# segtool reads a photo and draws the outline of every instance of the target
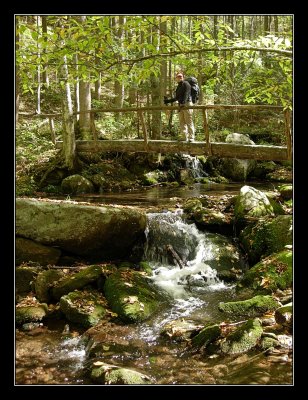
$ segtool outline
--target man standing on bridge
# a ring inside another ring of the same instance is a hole
[[[189,83],[185,81],[182,73],[178,73],[176,76],[176,80],[178,84],[176,89],[175,98],[170,99],[164,98],[164,104],[172,103],[176,101],[179,103],[179,118],[181,135],[179,140],[185,140],[185,138],[188,143],[194,141],[195,135],[195,130],[193,122],[193,109],[186,109],[185,106],[191,106],[193,105],[191,97],[191,87]]]

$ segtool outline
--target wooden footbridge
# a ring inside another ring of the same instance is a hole
[[[192,142],[183,142],[171,140],[153,140],[149,137],[144,116],[144,112],[151,111],[179,110],[177,106],[163,106],[141,107],[97,109],[78,112],[73,114],[90,113],[91,119],[91,131],[93,136],[93,140],[76,140],[76,151],[101,152],[143,152],[166,153],[182,153],[194,155],[211,155],[223,158],[253,159],[260,160],[268,160],[279,161],[292,159],[292,144],[290,114],[290,109],[283,110],[282,106],[259,105],[195,105],[187,108],[201,111],[203,118],[204,140]],[[284,113],[285,130],[286,140],[286,146],[258,145],[237,144],[211,141],[208,125],[208,110],[216,110],[218,109],[249,110],[254,110],[267,109],[273,111],[280,111]],[[99,113],[107,113],[137,112],[142,127],[143,137],[138,139],[102,140],[98,139],[94,118]],[[63,145],[63,141],[56,141],[53,126],[53,119],[57,114],[41,114],[40,117],[48,117],[49,119],[54,144],[56,148],[61,149]]]

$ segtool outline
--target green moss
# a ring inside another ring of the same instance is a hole
[[[106,312],[105,308],[102,304],[104,303],[104,299],[99,292],[95,291],[88,292],[75,291],[61,297],[60,302],[60,307],[63,312],[68,320],[72,322],[77,323],[87,328],[96,325],[104,316]]]
[[[145,261],[141,261],[140,263],[139,261],[140,270],[144,272],[146,272],[146,273],[148,276],[152,276],[153,274],[152,268],[150,267],[149,263]]]
[[[86,285],[97,280],[102,273],[102,266],[92,265],[79,272],[60,281],[52,290],[52,296],[58,301],[62,296],[75,290],[76,289],[80,289]]]
[[[142,321],[149,317],[158,307],[160,297],[156,291],[150,287],[146,278],[139,273],[134,271],[128,271],[118,271],[109,277],[106,281],[104,287],[104,293],[113,311],[117,313],[122,320],[126,322],[135,322]]]
[[[91,379],[96,382],[101,384],[134,385],[149,384],[150,380],[148,377],[138,372],[131,370],[122,368],[118,368],[114,366],[105,365],[98,368],[93,368],[91,374]]]
[[[280,344],[279,341],[273,338],[268,337],[264,337],[261,341],[260,346],[262,350],[265,350],[273,347],[277,347],[281,345]]]
[[[200,200],[195,198],[190,198],[192,199],[187,199],[184,204],[183,207],[184,212],[189,213],[194,213],[194,212],[202,210],[202,204]]]
[[[38,269],[33,267],[17,267],[15,271],[15,280],[16,294],[23,294],[27,293],[31,291],[31,282],[34,281],[37,275],[38,271]]]
[[[252,317],[259,316],[269,311],[273,311],[279,307],[279,303],[272,297],[268,295],[266,296],[259,295],[247,300],[239,301],[235,302],[219,303],[219,310],[233,316],[242,316],[246,317],[247,316]]]
[[[247,226],[239,235],[239,239],[248,255],[249,262],[253,265],[257,263],[262,256],[266,256],[283,250],[285,245],[289,245],[293,243],[292,232],[292,215],[280,215],[275,218],[266,217],[263,220],[256,224]]]
[[[218,325],[212,325],[204,328],[195,336],[192,339],[191,343],[193,347],[197,347],[206,346],[215,340],[219,337],[221,333],[220,328]]]
[[[223,353],[232,354],[236,354],[245,352],[249,350],[255,346],[260,338],[263,332],[261,324],[258,319],[249,319],[245,324],[241,326],[234,332],[227,336],[227,340],[221,344],[221,349]]]
[[[16,323],[17,324],[23,324],[23,323],[40,321],[47,315],[48,309],[48,308],[47,304],[43,303],[35,306],[30,306],[16,307],[15,317]]]
[[[51,287],[55,281],[59,279],[63,276],[63,272],[59,270],[50,269],[50,270],[43,271],[39,273],[35,282],[35,291],[38,299],[42,302],[50,302],[51,297],[50,292]]]
[[[237,288],[248,287],[254,288],[256,292],[263,293],[271,293],[279,289],[283,290],[292,286],[293,279],[292,256],[292,250],[284,250],[284,251],[271,255],[255,265],[245,273],[242,279],[238,284]]]

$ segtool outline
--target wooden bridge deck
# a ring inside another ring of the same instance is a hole
[[[143,139],[125,140],[119,140],[76,140],[76,150],[87,152],[143,152],[166,153],[180,153],[194,155],[211,155],[223,158],[232,158],[245,159],[266,160],[281,161],[289,159],[287,146],[251,145],[244,145],[231,143],[215,142],[208,143],[204,141],[190,142],[191,143],[167,140],[148,140],[146,143]],[[55,143],[56,148],[61,149],[64,142],[59,141]]]

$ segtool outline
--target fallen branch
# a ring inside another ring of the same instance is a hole
[[[174,249],[172,245],[168,244],[170,245],[166,245],[166,250],[170,253],[173,258],[178,264],[180,268],[181,269],[185,267],[185,263],[182,261],[180,257]]]

